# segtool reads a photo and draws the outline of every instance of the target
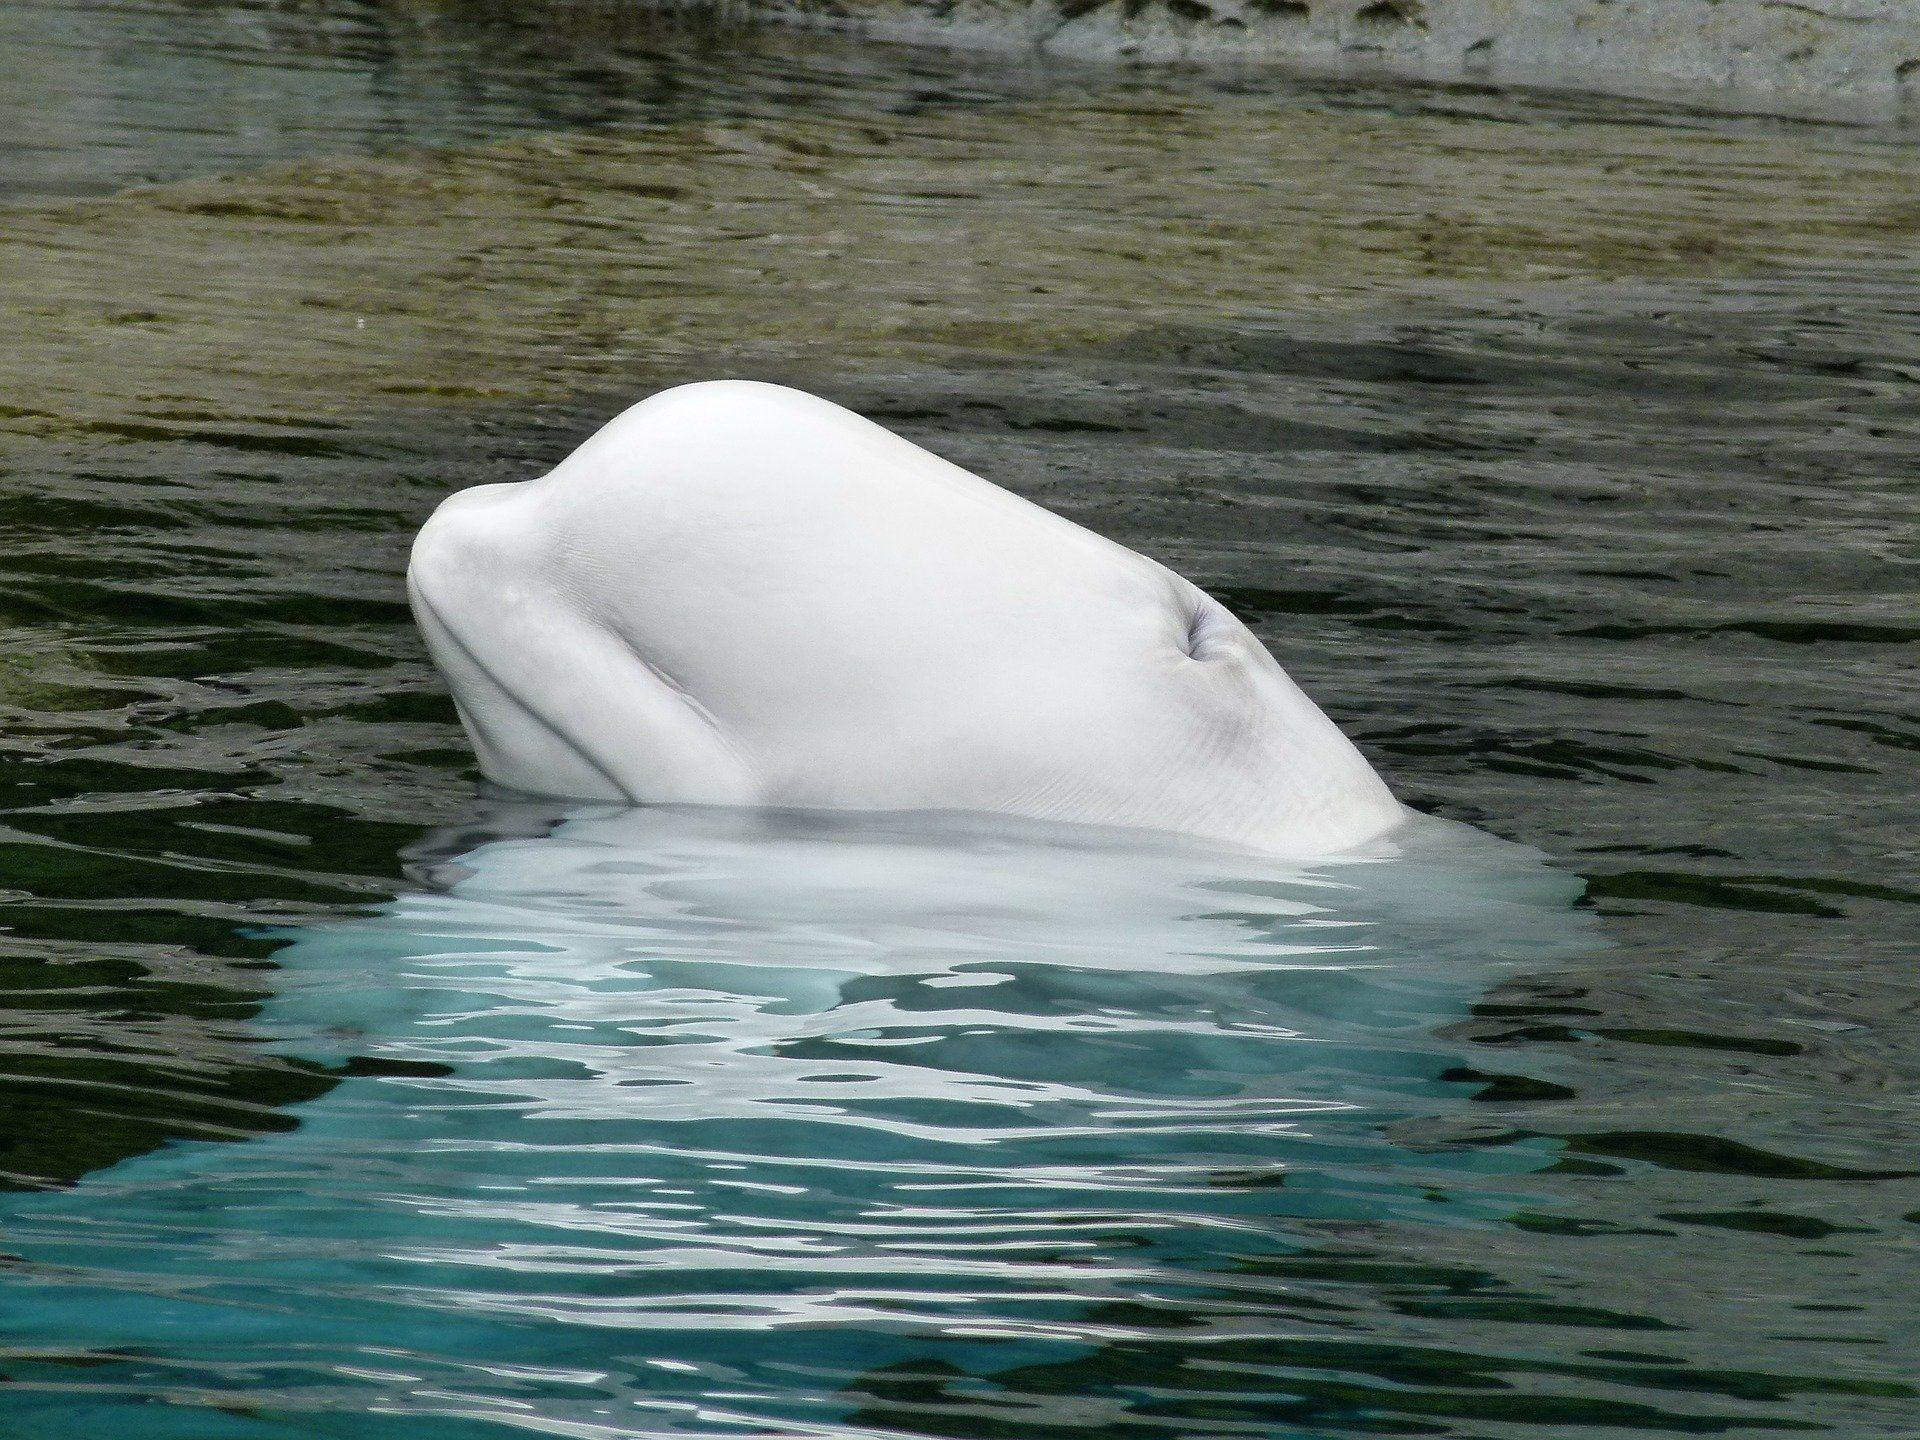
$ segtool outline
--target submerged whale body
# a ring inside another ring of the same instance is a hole
[[[1290,679],[1244,623],[1173,571],[1006,491],[829,402],[784,387],[726,380],[663,391],[617,417],[543,478],[458,492],[421,529],[409,568],[409,595],[432,657],[446,676],[486,777],[515,791],[591,800],[863,811],[960,810],[1181,832],[1282,855],[1328,854],[1360,845],[1394,827],[1405,813],[1360,753]]]
[[[882,816],[523,802],[485,810],[414,857],[419,883],[365,913],[287,931],[259,1029],[279,1050],[344,1077],[281,1130],[238,1144],[188,1139],[51,1193],[2,1195],[0,1417],[7,1440],[67,1440],[79,1412],[103,1435],[469,1440],[530,1430],[580,1436],[884,1433],[860,1419],[868,1377],[915,1373],[1013,1385],[1051,1365],[1070,1379],[1102,1345],[1147,1346],[1167,1370],[1215,1363],[1222,1334],[1254,1326],[1347,1348],[1369,1284],[1398,1300],[1403,1266],[1353,1264],[1357,1235],[1426,1253],[1437,1225],[1487,1227],[1529,1206],[1527,1176],[1556,1157],[1550,1141],[1433,1143],[1469,1104],[1473,1047],[1442,1032],[1504,975],[1565,959],[1586,943],[1573,882],[1526,849],[1418,815],[1388,840],[1340,858],[1290,862],[1167,836],[985,816]],[[1359,1272],[1348,1304],[1308,1309],[1260,1269],[1320,1249]]]

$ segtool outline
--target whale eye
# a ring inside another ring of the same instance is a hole
[[[1196,602],[1189,614],[1184,643],[1185,652],[1194,660],[1205,660],[1219,653],[1231,631],[1230,616],[1220,604],[1202,592],[1196,592]]]

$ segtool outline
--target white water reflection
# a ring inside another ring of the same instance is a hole
[[[141,1394],[141,1367],[162,1364],[196,1416],[243,1388],[263,1433],[380,1434],[385,1411],[461,1433],[526,1422],[517,1395],[565,1434],[720,1433],[807,1416],[832,1429],[861,1375],[930,1356],[988,1375],[1176,1323],[1208,1330],[1259,1316],[1258,1297],[1194,1302],[1221,1251],[1297,1250],[1289,1217],[1470,1223],[1501,1212],[1500,1175],[1542,1163],[1539,1149],[1436,1149],[1396,1142],[1409,1123],[1462,1102],[1442,1028],[1509,969],[1586,944],[1571,883],[1524,850],[1442,821],[1420,821],[1367,855],[1303,866],[1146,834],[948,816],[839,818],[685,810],[551,812],[505,805],[476,831],[445,834],[420,862],[431,884],[364,918],[293,935],[266,1018],[289,1051],[343,1064],[346,1077],[287,1133],[235,1146],[185,1142],[9,1207],[10,1243],[35,1302],[0,1318],[0,1342],[29,1350],[59,1390]],[[301,1385],[266,1384],[261,1367],[299,1369]]]

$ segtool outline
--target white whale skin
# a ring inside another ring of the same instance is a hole
[[[409,596],[432,658],[446,676],[485,777],[514,791],[593,800],[863,810],[966,810],[1174,831],[1285,855],[1350,850],[1394,827],[1405,813],[1357,749],[1298,688],[1242,622],[1173,571],[985,481],[839,406],[796,390],[751,381],[714,381],[664,390],[620,414],[543,478],[477,487],[448,497],[416,537],[408,575]]]

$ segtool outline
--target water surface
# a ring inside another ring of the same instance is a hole
[[[5,11],[0,233],[5,522],[3,969],[4,1428],[23,1435],[719,1435],[1911,1435],[1916,1424],[1914,912],[1916,193],[1911,142],[1875,131],[1707,121],[1637,109],[1127,77],[716,32],[476,23],[428,6],[24,5]],[[1160,863],[1033,837],[675,830],[629,837],[634,879],[580,882],[581,824],[478,797],[464,743],[408,623],[398,581],[410,529],[452,487],[533,474],[650,387],[723,372],[804,383],[1193,576],[1242,613],[1411,803],[1534,847],[1521,900],[1451,879],[1423,909],[1391,886]]]

